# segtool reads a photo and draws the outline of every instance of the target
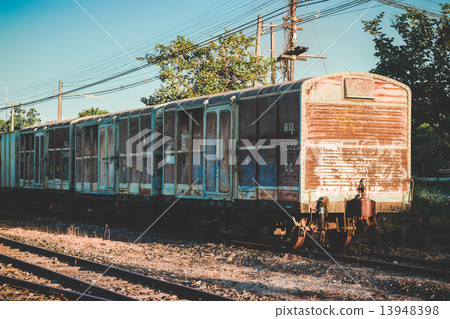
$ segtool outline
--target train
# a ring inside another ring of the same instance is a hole
[[[173,219],[187,222],[186,216],[198,212],[202,217],[233,216],[230,220],[246,229],[258,229],[278,238],[285,247],[298,248],[302,246],[307,235],[315,233],[334,247],[345,248],[354,236],[358,226],[375,226],[377,213],[392,214],[408,212],[411,206],[413,190],[411,175],[411,90],[405,85],[392,79],[371,73],[350,71],[330,74],[298,80],[193,98],[119,112],[36,125],[0,135],[0,171],[1,197],[8,202],[40,202],[45,209],[56,210],[66,206],[74,215],[82,211],[111,211],[130,219],[139,215],[154,220],[167,208],[178,207]]]

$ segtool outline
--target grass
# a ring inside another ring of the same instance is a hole
[[[415,224],[425,224],[450,225],[450,199],[445,197],[446,194],[450,194],[450,185],[433,183],[434,184],[417,183],[414,189],[414,193],[411,211],[407,213],[399,214],[382,214],[378,218],[380,228],[384,231],[391,231],[395,228],[400,228],[405,231]]]

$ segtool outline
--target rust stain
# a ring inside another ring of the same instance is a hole
[[[151,195],[152,191],[151,189],[144,188],[140,188],[139,191],[140,194],[147,195]]]
[[[257,192],[257,198],[260,200],[274,200],[276,197],[276,190],[268,190],[258,189]]]
[[[299,200],[299,191],[282,190],[278,190],[278,192],[277,197],[278,201],[290,201],[295,202]]]

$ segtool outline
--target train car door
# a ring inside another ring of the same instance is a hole
[[[36,133],[35,136],[35,141],[34,145],[35,157],[34,156],[35,162],[35,185],[40,185],[40,186],[45,184],[45,152],[44,133]]]
[[[204,193],[207,195],[213,195],[223,197],[231,197],[232,183],[232,172],[230,160],[230,140],[232,137],[232,110],[227,106],[221,106],[217,107],[212,107],[205,112],[204,129],[205,134],[204,143],[205,164],[204,169]]]
[[[115,177],[115,168],[114,145],[115,140],[113,123],[99,126],[99,140],[98,144],[99,150],[99,167],[98,171],[99,177],[99,191],[111,191],[114,189]]]

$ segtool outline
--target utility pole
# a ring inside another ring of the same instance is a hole
[[[59,81],[59,85],[58,100],[58,121],[62,121],[62,101],[63,97],[62,90],[62,81]]]
[[[6,87],[6,98],[5,96],[6,103],[6,107],[11,106],[11,123],[10,130],[11,132],[14,131],[14,121],[15,113],[14,106],[21,105],[19,104],[8,104],[8,90]]]
[[[15,106],[13,103],[11,110],[11,131],[14,131],[14,121],[15,113],[14,106]]]
[[[256,42],[256,55],[259,56],[260,56],[261,37],[262,20],[262,16],[263,15],[259,14],[257,19],[257,23]],[[256,87],[257,85],[258,84],[256,78],[253,83],[253,86]]]
[[[274,61],[275,59],[275,35],[274,31],[275,25],[273,22],[270,24],[271,36],[271,57]],[[275,65],[272,65],[271,70],[271,80],[272,84],[275,84],[276,82],[276,76]]]
[[[82,94],[74,94],[64,93],[62,92],[62,88],[63,84],[62,81],[59,81],[59,88],[58,93],[54,92],[54,97],[57,93],[58,95],[58,121],[62,121],[62,102],[63,98],[65,95],[76,96],[86,97],[97,98],[103,98],[103,96],[98,96],[92,95],[88,93]]]
[[[280,59],[285,59],[285,76],[289,81],[293,81],[295,78],[295,62],[298,58],[298,60],[304,60],[306,59],[295,56],[295,53],[300,52],[297,55],[307,51],[308,48],[300,47],[302,48],[301,52],[298,50],[296,50],[297,38],[297,30],[302,30],[302,28],[297,26],[297,22],[304,21],[296,16],[296,11],[298,0],[290,0],[288,15],[282,18],[286,21],[285,22],[283,27],[286,29],[290,29],[288,35],[288,39],[287,43],[285,47],[285,56],[281,56],[280,55]],[[288,54],[289,51],[291,54]],[[286,55],[290,56],[288,57]]]
[[[291,40],[289,49],[292,50],[294,49],[297,42],[297,24],[296,26],[297,18],[296,13],[297,1],[299,0],[291,0],[290,9],[291,27],[291,36],[290,38]],[[290,60],[290,71],[289,76],[290,74],[289,80],[292,81],[294,80],[295,68],[295,60]]]
[[[278,56],[277,61],[282,61],[284,65],[284,78],[290,81],[295,80],[295,61],[297,60],[306,61],[306,58],[315,58],[326,59],[326,56],[303,54],[310,48],[301,46],[296,46],[297,42],[297,30],[303,30],[302,28],[297,26],[297,22],[304,21],[296,16],[296,8],[299,0],[290,0],[288,16],[283,17],[284,21],[283,25],[277,25],[273,23],[267,24],[262,24],[261,15],[258,16],[257,33],[257,42],[256,53],[260,55],[260,36],[262,27],[270,27],[271,37],[271,58],[275,60],[275,53],[277,52],[282,53]],[[281,27],[285,29],[285,39],[287,35],[287,38],[286,44],[283,51],[275,51],[275,27]],[[271,81],[274,85],[276,82],[276,73],[275,66],[272,66],[271,71]],[[257,86],[255,82],[253,86]]]

